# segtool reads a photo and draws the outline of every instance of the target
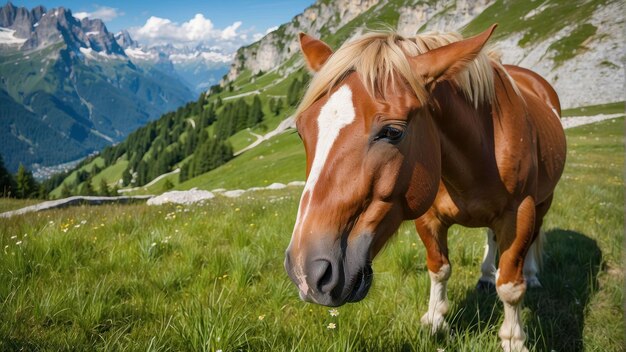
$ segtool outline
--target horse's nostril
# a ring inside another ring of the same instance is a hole
[[[326,294],[330,292],[334,289],[336,285],[336,281],[333,273],[333,269],[332,265],[328,260],[320,259],[313,262],[310,269],[311,280],[318,292]]]

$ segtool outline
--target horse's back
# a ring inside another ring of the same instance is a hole
[[[551,195],[564,169],[566,153],[566,141],[562,125],[560,121],[560,102],[557,94],[553,87],[540,75],[530,70],[512,65],[503,65],[516,83],[524,99],[529,118],[535,128],[537,139],[538,182],[537,201],[540,202]]]
[[[503,65],[510,76],[514,79],[518,86],[524,87],[534,93],[539,98],[555,110],[559,117],[560,117],[561,110],[560,101],[557,93],[553,87],[542,76],[531,70],[522,67],[511,65]]]

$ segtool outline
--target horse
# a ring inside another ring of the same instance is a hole
[[[306,181],[300,201],[292,237],[286,252],[284,265],[302,300],[328,306],[337,306],[362,300],[368,293],[373,278],[372,261],[404,220],[414,220],[417,232],[426,249],[426,261],[431,283],[428,310],[420,320],[434,332],[447,329],[445,315],[449,309],[446,286],[451,274],[446,232],[452,224],[488,228],[487,245],[478,287],[494,286],[504,306],[504,320],[498,334],[504,351],[526,351],[520,308],[527,286],[538,286],[536,253],[543,219],[551,205],[554,191],[563,171],[566,154],[566,142],[560,119],[560,104],[556,92],[541,76],[524,68],[504,65],[484,46],[496,28],[495,24],[481,34],[465,39],[454,33],[424,34],[406,38],[393,32],[372,32],[345,43],[335,52],[322,40],[300,33],[300,45],[304,60],[313,77],[296,111],[296,126],[306,153]],[[497,272],[495,266],[496,251],[500,253]]]

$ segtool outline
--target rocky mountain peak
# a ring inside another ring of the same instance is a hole
[[[127,30],[123,30],[115,34],[115,38],[118,44],[124,49],[132,48],[135,49],[139,47],[139,44],[134,40],[132,38],[130,34]]]
[[[107,55],[114,55],[125,56],[124,51],[100,19],[93,19],[85,18],[81,20],[74,17],[70,9],[59,7],[48,11],[42,6],[38,6],[29,11],[26,7],[15,7],[10,1],[0,9],[0,26],[14,31],[13,35],[17,38],[26,39],[19,50],[33,50],[64,41],[68,49],[79,52],[81,48],[88,49]]]

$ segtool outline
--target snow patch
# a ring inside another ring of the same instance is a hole
[[[127,56],[133,59],[148,61],[156,61],[158,58],[158,54],[154,52],[146,52],[139,48],[128,48],[124,50],[124,51]]]
[[[87,58],[96,60],[101,58],[108,59],[124,59],[122,56],[114,54],[108,54],[104,52],[98,51],[96,51],[91,48],[86,48],[83,47],[79,48],[80,52]]]
[[[213,62],[230,63],[233,59],[234,54],[225,54],[217,52],[202,52],[196,51],[192,53],[188,53],[172,54],[168,57],[174,64],[179,64],[200,59],[207,62]]]
[[[28,40],[25,38],[18,38],[14,36],[16,30],[12,30],[7,28],[0,27],[0,45],[21,45]]]

